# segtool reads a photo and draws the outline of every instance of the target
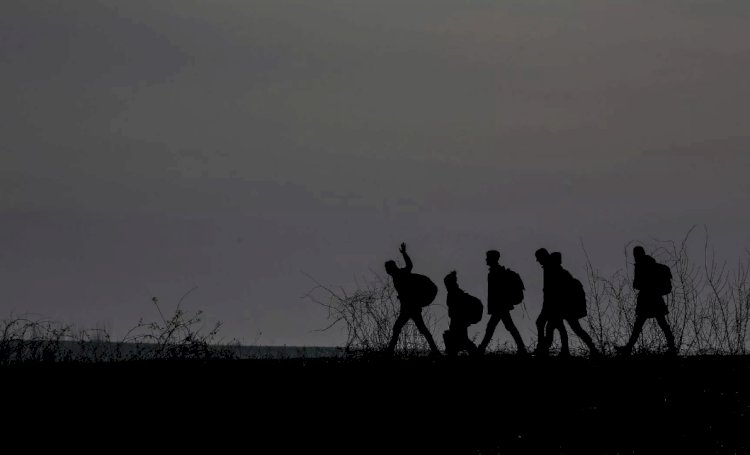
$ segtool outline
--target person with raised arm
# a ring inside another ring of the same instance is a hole
[[[392,337],[386,351],[392,354],[395,350],[399,336],[405,324],[411,319],[421,334],[425,337],[433,355],[440,355],[440,352],[422,317],[422,309],[433,302],[437,294],[437,286],[426,276],[412,273],[413,263],[406,250],[406,244],[402,243],[399,250],[406,265],[400,269],[394,260],[390,260],[385,263],[385,269],[392,280],[400,302],[400,309],[399,314],[394,324]]]

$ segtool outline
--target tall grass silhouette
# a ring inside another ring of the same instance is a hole
[[[208,327],[203,323],[203,311],[186,312],[182,307],[183,302],[196,288],[183,295],[170,313],[156,296],[150,301],[159,317],[152,320],[142,319],[121,338],[115,339],[107,328],[85,329],[31,315],[12,317],[0,321],[0,365],[35,362],[108,362],[134,360],[200,359],[233,359],[238,357],[237,341],[226,342],[220,337],[221,321]],[[718,258],[711,246],[707,229],[699,243],[692,227],[680,241],[660,241],[638,242],[660,262],[670,266],[673,276],[673,290],[666,298],[669,310],[668,319],[681,355],[743,355],[750,352],[750,250],[746,249],[733,265]],[[387,347],[401,305],[391,280],[372,271],[370,276],[358,281],[354,290],[324,285],[314,280],[316,285],[305,297],[326,309],[329,323],[320,332],[343,326],[345,334],[344,353],[352,355],[380,352]],[[628,339],[635,316],[637,291],[632,288],[632,268],[627,254],[637,242],[630,242],[623,247],[625,267],[609,275],[601,274],[582,245],[585,262],[585,279],[588,315],[581,321],[601,352],[612,354],[615,346],[623,345]],[[416,355],[429,351],[426,341],[413,324],[407,324],[402,331],[396,350],[403,355]],[[635,348],[635,353],[658,352],[665,344],[663,334],[653,321],[648,321]],[[430,331],[435,334],[441,321],[427,310],[423,317]],[[570,341],[573,352],[585,351],[575,336]]]
[[[71,325],[32,316],[11,317],[0,322],[0,365],[39,362],[106,362],[136,360],[201,359],[235,358],[234,343],[222,343],[219,337],[220,321],[207,329],[202,320],[203,312],[199,310],[192,313],[185,312],[181,307],[186,297],[196,289],[193,288],[181,297],[172,313],[165,315],[161,303],[157,297],[152,298],[152,302],[159,316],[157,320],[149,321],[141,320],[120,339],[114,339],[108,329],[81,329]]]
[[[632,286],[633,278],[628,253],[636,243],[642,244],[657,261],[669,265],[673,274],[673,290],[666,298],[669,310],[668,319],[681,354],[693,355],[706,354],[733,355],[747,354],[749,350],[748,333],[750,326],[750,251],[745,250],[732,268],[728,262],[719,260],[711,247],[707,229],[701,243],[696,242],[695,228],[691,228],[680,241],[668,241],[630,242],[623,247],[625,267],[608,276],[602,275],[592,262],[583,244],[582,249],[585,259],[585,278],[581,280],[587,288],[587,316],[581,322],[601,352],[612,354],[615,347],[627,343],[634,322],[637,292]],[[400,306],[392,282],[372,271],[370,277],[360,281],[354,291],[323,285],[317,282],[315,287],[307,296],[328,311],[329,325],[321,330],[342,326],[346,334],[345,348],[351,352],[381,351],[387,344]],[[634,351],[643,353],[659,351],[665,344],[662,333],[653,320],[648,320]],[[399,344],[400,351],[407,354],[427,350],[426,343],[412,324],[406,326]],[[576,337],[570,337],[570,344],[573,351],[582,352],[584,348]],[[437,321],[426,312],[425,319],[431,331],[435,334]],[[702,252],[703,257],[697,261],[691,257]]]
[[[394,324],[400,312],[400,303],[391,281],[372,271],[372,276],[359,283],[357,289],[351,292],[343,288],[334,288],[315,281],[316,285],[306,296],[312,301],[324,307],[328,313],[329,325],[320,331],[326,331],[336,326],[343,325],[346,333],[345,349],[348,354],[364,354],[384,351],[389,344]],[[414,324],[409,323],[402,330],[396,349],[400,354],[409,355],[430,351],[427,341],[419,332]],[[436,333],[438,320],[426,310],[422,315],[426,325],[432,334]]]
[[[651,241],[644,245],[659,262],[669,265],[673,275],[673,290],[666,298],[669,311],[667,318],[675,336],[677,346],[682,354],[715,354],[738,355],[749,353],[748,330],[750,326],[750,251],[745,250],[734,267],[729,267],[729,262],[719,260],[710,244],[708,231],[704,230],[703,242],[697,243],[692,227],[681,241]],[[610,276],[601,276],[586,254],[586,276],[588,284],[588,311],[587,322],[595,341],[600,348],[611,352],[612,346],[625,344],[634,320],[637,293],[632,287],[632,276],[628,266]],[[663,335],[654,322],[648,321],[636,347],[640,352],[653,351],[664,345]],[[627,264],[627,253],[635,242],[630,242],[623,248]],[[702,253],[702,258],[696,261],[692,256]]]

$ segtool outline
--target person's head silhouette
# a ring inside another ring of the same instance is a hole
[[[396,273],[399,269],[395,261],[391,260],[389,260],[385,262],[385,269],[388,274],[392,276]]]
[[[486,252],[486,263],[488,266],[497,265],[499,261],[500,256],[500,252],[496,250],[490,250]]]
[[[636,246],[633,250],[633,255],[636,263],[640,262],[641,261],[645,258],[646,254],[644,248],[640,246]]]
[[[452,271],[444,277],[444,283],[447,289],[452,289],[457,287],[457,275],[456,271]]]
[[[545,248],[540,248],[535,252],[535,256],[538,263],[539,263],[543,266],[548,262],[550,254],[549,253]]]

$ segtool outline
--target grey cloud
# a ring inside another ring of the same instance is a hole
[[[483,249],[499,247],[529,281],[529,311],[537,310],[539,274],[530,252],[542,244],[565,251],[575,273],[581,237],[604,269],[622,267],[620,245],[635,238],[679,236],[693,224],[713,224],[726,248],[747,244],[746,181],[750,34],[743,2],[485,1],[285,2],[87,1],[73,2],[4,2],[0,8],[0,158],[0,204],[5,242],[2,311],[27,309],[91,321],[110,319],[126,325],[144,311],[139,302],[156,294],[175,297],[196,284],[211,316],[228,321],[230,335],[266,333],[265,342],[333,343],[338,336],[310,332],[325,315],[299,298],[310,286],[301,271],[314,271],[319,279],[351,285],[353,271],[378,270],[402,240],[412,243],[420,269],[439,278],[446,267],[458,269],[470,291],[483,296]]]

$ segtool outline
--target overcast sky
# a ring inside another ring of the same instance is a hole
[[[625,266],[623,247],[630,240],[679,239],[692,225],[708,225],[718,252],[733,261],[750,242],[750,26],[750,3],[745,0],[558,0],[194,1],[5,0],[0,5],[0,317],[30,313],[89,327],[106,326],[118,333],[155,314],[150,298],[158,295],[168,311],[185,291],[197,286],[184,305],[225,323],[224,336],[261,344],[332,345],[343,342],[342,332],[312,332],[326,325],[326,312],[302,297],[313,285],[306,273],[325,283],[349,287],[397,254],[400,241],[408,243],[416,268],[442,286],[442,276],[456,268],[462,288],[484,299],[486,292],[485,250],[500,249],[504,263],[519,271],[527,285],[527,308],[534,318],[540,309],[541,274],[532,254],[538,246],[560,251],[573,275],[582,276],[582,240],[596,265],[606,273]],[[526,342],[535,340],[530,319],[515,311]]]

